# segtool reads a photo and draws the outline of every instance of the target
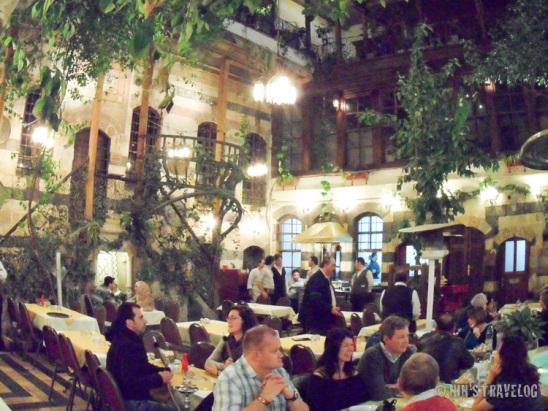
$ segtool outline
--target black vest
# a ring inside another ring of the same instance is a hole
[[[413,320],[412,297],[413,289],[403,285],[396,285],[391,287],[387,288],[382,299],[383,311],[383,316],[386,317],[390,315],[397,315],[411,321]]]

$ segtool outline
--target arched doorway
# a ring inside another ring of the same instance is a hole
[[[250,246],[244,250],[243,257],[243,269],[250,270],[256,267],[260,259],[265,257],[265,251],[261,247],[255,246]]]
[[[518,237],[512,237],[501,244],[498,249],[497,270],[500,287],[500,297],[504,303],[513,303],[519,300],[525,300],[528,294],[529,272],[529,263],[530,243],[525,239]]]
[[[71,179],[70,192],[71,192],[70,201],[69,214],[72,221],[82,220],[84,218],[85,198],[85,189],[87,173],[87,167],[82,165],[88,162],[89,135],[90,129],[86,127],[77,133],[75,138],[72,170],[82,167]],[[106,214],[105,199],[106,201],[108,167],[110,160],[110,138],[103,131],[99,130],[95,175],[94,198],[94,218],[100,217],[104,218]]]

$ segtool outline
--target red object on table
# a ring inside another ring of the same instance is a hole
[[[182,354],[181,365],[181,369],[183,373],[185,373],[187,372],[189,368],[188,353],[184,353]]]
[[[357,336],[353,336],[353,347],[355,353],[357,350]]]
[[[44,305],[45,307],[45,302],[46,300],[44,296],[45,295],[41,295],[39,301],[39,305],[43,307]]]

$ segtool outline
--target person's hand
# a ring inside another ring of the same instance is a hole
[[[473,333],[476,338],[480,338],[481,332],[479,328],[478,327],[474,327],[473,329]]]
[[[331,312],[332,314],[337,316],[341,315],[341,312],[339,307],[333,307]]]
[[[267,298],[268,296],[268,295],[267,291],[263,290],[262,292],[261,290],[261,295],[263,298]]]
[[[173,377],[173,373],[170,371],[159,371],[159,375],[161,376],[163,383],[167,384],[171,381]]]
[[[286,381],[282,377],[278,375],[273,374],[269,374],[264,378],[261,389],[260,396],[269,402],[273,401],[276,396],[282,392],[287,385]]]
[[[224,363],[224,367],[225,369],[231,365],[232,365],[234,361],[230,357],[226,359]]]
[[[289,387],[286,381],[283,391],[282,389],[282,394],[286,400],[293,399],[295,396],[295,392],[289,388]]]

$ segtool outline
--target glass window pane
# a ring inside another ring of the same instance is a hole
[[[513,272],[514,270],[514,250],[515,242],[511,240],[505,242],[505,272]]]
[[[291,267],[292,259],[292,253],[290,252],[282,252],[282,258],[283,266],[286,267]]]
[[[294,253],[293,254],[292,265],[292,269],[296,268],[300,268],[301,264],[301,254],[298,252]]]
[[[517,248],[516,249],[516,271],[525,271],[526,263],[526,241],[524,240],[520,240],[516,241],[516,243]]]

